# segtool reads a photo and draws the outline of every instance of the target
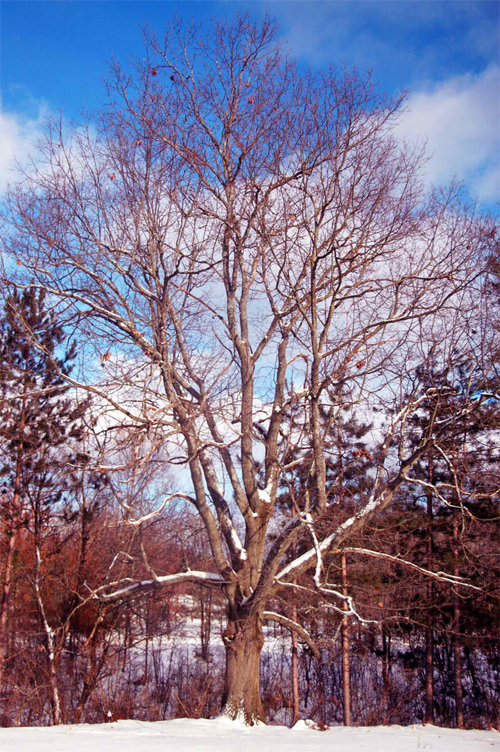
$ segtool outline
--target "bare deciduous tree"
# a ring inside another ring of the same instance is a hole
[[[467,318],[481,315],[474,308],[485,258],[496,242],[491,223],[462,203],[456,187],[424,193],[420,177],[422,149],[400,143],[392,132],[404,100],[382,97],[369,81],[348,72],[300,73],[279,48],[271,21],[256,26],[244,18],[208,31],[172,26],[163,42],[148,37],[146,58],[130,71],[112,67],[108,103],[98,119],[69,129],[53,121],[22,184],[11,195],[3,246],[22,285],[45,290],[85,343],[86,361],[81,377],[66,378],[106,402],[134,448],[137,468],[161,448],[164,466],[180,466],[179,489],[164,500],[179,499],[195,508],[204,526],[212,557],[210,571],[192,570],[189,560],[177,575],[158,576],[151,567],[149,580],[111,582],[95,596],[107,601],[171,583],[191,581],[222,589],[227,599],[225,713],[252,723],[263,717],[258,682],[265,607],[279,590],[296,587],[297,576],[306,571],[321,597],[335,599],[345,619],[355,608],[340,587],[324,582],[323,555],[340,550],[351,533],[388,505],[414,465],[454,420],[460,420],[482,400],[477,395],[410,449],[406,436],[407,421],[432,392],[412,376],[431,349],[436,360],[449,363],[468,339]],[[328,433],[345,409],[352,409],[372,423],[375,467],[372,489],[332,528],[326,524],[329,510],[338,502],[327,481]],[[282,515],[276,501],[294,455],[311,456],[307,490],[291,519]],[[291,560],[285,556],[299,536],[301,553]],[[128,522],[139,527],[146,518],[130,510]],[[382,410],[390,412],[391,420],[375,422]]]

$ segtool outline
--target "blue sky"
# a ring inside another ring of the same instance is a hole
[[[267,11],[276,18],[291,53],[301,64],[317,67],[346,64],[364,70],[370,69],[383,90],[392,93],[403,88],[409,89],[409,110],[400,127],[404,137],[426,137],[432,158],[428,170],[428,182],[442,182],[455,175],[466,182],[472,195],[477,195],[485,206],[494,208],[499,196],[500,3],[495,0],[340,0],[202,1],[167,2],[158,0],[0,0],[0,82],[2,102],[0,117],[0,190],[8,178],[12,151],[25,158],[47,113],[62,110],[67,117],[78,117],[82,109],[98,108],[104,99],[102,80],[111,56],[125,62],[132,56],[142,56],[141,28],[147,25],[158,33],[174,14],[197,21],[233,17],[238,12],[247,12],[257,20]]]

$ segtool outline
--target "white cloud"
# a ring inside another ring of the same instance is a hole
[[[21,163],[25,162],[30,153],[34,151],[34,147],[46,118],[47,112],[47,107],[43,103],[38,105],[37,110],[33,116],[29,117],[13,112],[0,112],[0,194],[5,191],[8,183],[14,181],[16,177],[16,160]]]
[[[470,74],[454,77],[425,90],[412,93],[408,101],[408,111],[403,117],[398,130],[399,135],[409,140],[426,137],[430,159],[426,169],[426,178],[429,183],[442,183],[456,177],[467,184],[472,195],[485,202],[499,201],[500,195],[500,69],[497,65],[491,65],[478,75]]]

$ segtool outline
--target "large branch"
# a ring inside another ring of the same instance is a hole
[[[106,602],[119,600],[125,598],[131,597],[146,591],[183,582],[191,582],[208,585],[225,585],[227,582],[220,574],[191,570],[171,575],[158,576],[153,579],[136,582],[109,593],[102,593],[101,591],[110,587],[114,584],[118,586],[120,582],[108,584],[99,588],[93,592],[93,597],[97,600]]]

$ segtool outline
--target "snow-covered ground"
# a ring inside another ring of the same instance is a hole
[[[419,752],[424,749],[430,752],[491,752],[500,749],[500,734],[496,731],[461,731],[430,726],[387,726],[352,728],[336,727],[321,731],[310,728],[302,721],[292,728],[272,726],[246,727],[239,723],[220,718],[213,720],[182,719],[156,722],[124,721],[101,725],[85,725],[27,728],[0,728],[0,749],[4,752],[208,752],[253,752],[257,749],[261,752],[358,752]]]

